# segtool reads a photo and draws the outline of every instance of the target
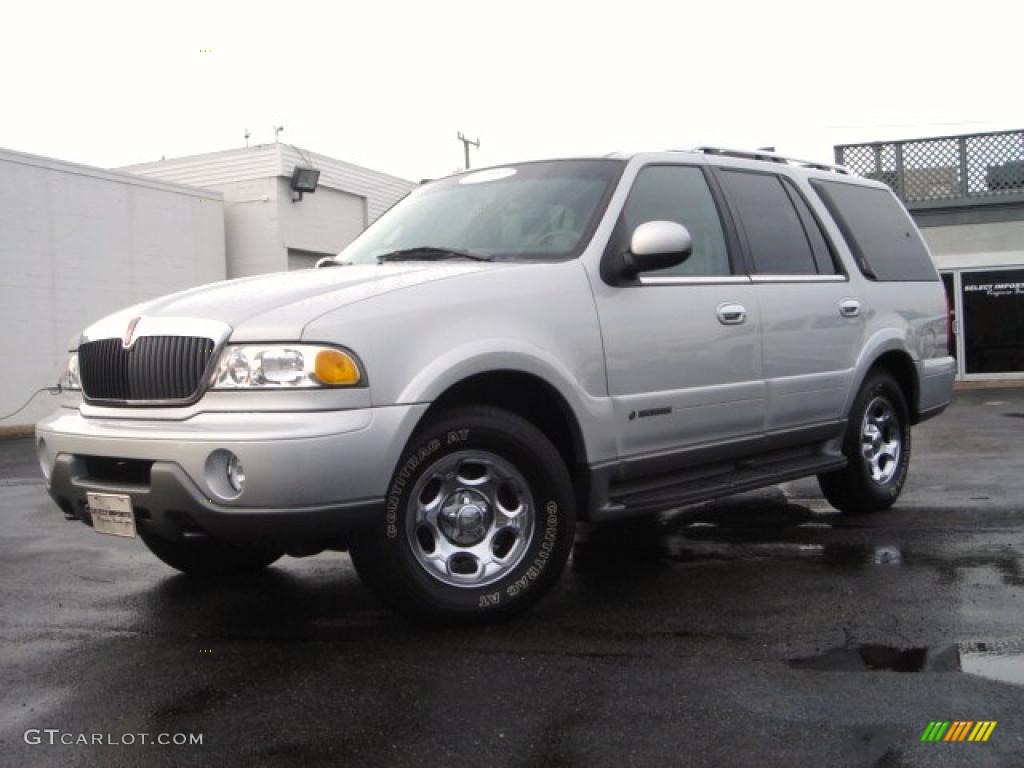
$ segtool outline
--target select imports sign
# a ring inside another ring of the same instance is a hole
[[[963,288],[965,294],[969,294],[978,292],[982,292],[988,296],[995,298],[1003,296],[1024,295],[1024,281],[985,282],[979,283],[972,283],[965,280]]]

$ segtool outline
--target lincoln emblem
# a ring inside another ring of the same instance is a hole
[[[125,349],[129,348],[132,344],[134,331],[141,317],[135,317],[129,322],[122,339],[122,344]]]

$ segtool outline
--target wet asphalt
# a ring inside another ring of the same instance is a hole
[[[701,506],[654,521],[583,531],[567,572],[551,597],[512,623],[471,629],[424,630],[386,612],[360,583],[344,553],[283,560],[258,579],[216,587],[193,583],[154,560],[140,542],[107,538],[64,518],[44,493],[29,440],[0,440],[0,764],[26,766],[126,765],[565,766],[1007,766],[1024,764],[1024,388],[962,392],[945,416],[916,428],[910,483],[895,511],[868,517],[840,517],[823,502],[811,480]],[[57,729],[73,741],[81,734],[202,734],[203,746],[89,745],[26,744],[27,729]],[[998,721],[987,743],[922,743],[919,738],[932,720]]]

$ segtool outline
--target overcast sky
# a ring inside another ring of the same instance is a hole
[[[463,164],[457,130],[483,142],[472,158],[475,166],[556,155],[687,146],[702,143],[747,147],[769,145],[793,155],[830,161],[834,143],[1024,127],[1020,51],[1024,4],[1016,2],[762,2],[531,2],[385,2],[183,2],[23,2],[5,4],[0,59],[3,86],[0,147],[108,167],[242,146],[247,127],[255,144],[273,141],[272,125],[285,125],[282,141],[412,179],[451,173]]]

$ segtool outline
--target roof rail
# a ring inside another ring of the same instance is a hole
[[[804,167],[848,175],[852,174],[845,166],[787,157],[774,152],[763,150],[747,150],[701,145],[688,150],[674,150],[698,152],[705,154],[797,165]]]

